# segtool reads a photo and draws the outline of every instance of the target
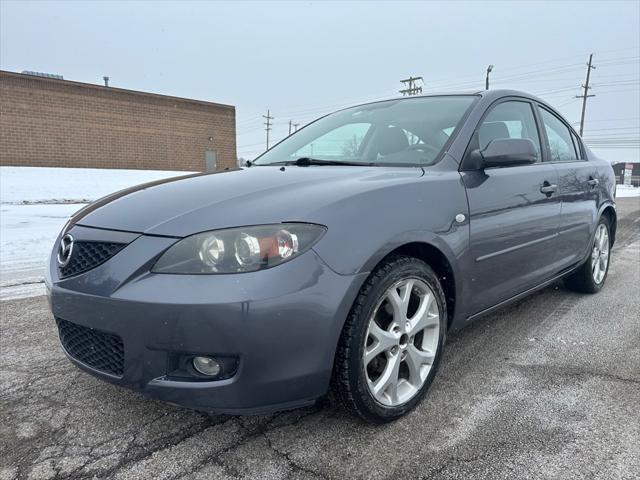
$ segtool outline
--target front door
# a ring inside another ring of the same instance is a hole
[[[483,149],[491,141],[498,138],[527,138],[532,140],[538,151],[538,162],[534,164],[461,172],[467,193],[470,217],[470,262],[465,283],[465,290],[469,296],[469,314],[477,313],[535,286],[551,276],[557,269],[555,251],[557,244],[560,210],[560,203],[556,192],[558,180],[554,164],[542,161],[541,137],[531,102],[518,100],[506,100],[495,105],[485,117],[474,135],[469,149],[478,148]]]

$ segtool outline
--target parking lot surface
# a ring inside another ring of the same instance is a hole
[[[640,198],[619,200],[619,231],[606,286],[597,296],[569,293],[560,282],[449,337],[442,368],[425,400],[409,416],[386,426],[369,426],[346,415],[340,408],[323,403],[311,408],[257,417],[214,416],[166,405],[97,380],[73,367],[64,356],[58,343],[56,329],[43,297],[1,302],[0,375],[0,479],[28,478],[207,479],[263,478],[268,479],[392,478],[411,479],[454,478],[465,479],[510,478],[588,478],[621,479],[640,478]]]

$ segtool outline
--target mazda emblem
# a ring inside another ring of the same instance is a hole
[[[74,241],[73,237],[69,234],[65,234],[61,240],[57,256],[57,261],[60,267],[64,267],[67,266],[71,258],[73,249]]]

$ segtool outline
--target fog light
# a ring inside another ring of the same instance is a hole
[[[217,361],[210,357],[197,356],[193,358],[192,364],[195,370],[204,375],[211,376],[216,376],[220,374],[221,370],[220,364]]]

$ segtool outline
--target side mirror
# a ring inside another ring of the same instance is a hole
[[[535,163],[538,159],[538,155],[533,142],[529,139],[505,139],[494,139],[482,150],[477,149],[470,152],[469,159],[471,166],[479,169],[493,167],[501,167],[530,164]]]

